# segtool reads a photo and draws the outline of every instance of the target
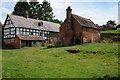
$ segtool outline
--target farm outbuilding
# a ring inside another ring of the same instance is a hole
[[[58,36],[59,30],[60,25],[55,23],[50,22],[41,20],[33,19],[26,17],[19,16],[15,15],[7,15],[4,25],[3,29],[4,33],[3,35],[4,41],[3,40],[4,46],[2,47],[7,48],[19,48],[27,46],[38,46],[46,42],[50,41],[50,39],[55,38],[59,37]]]
[[[117,26],[117,30],[120,30],[120,24],[118,25]]]
[[[93,22],[89,19],[73,14],[72,15],[72,10],[69,6],[67,10],[66,8],[66,18],[59,29],[60,29],[60,33],[59,33],[61,44],[64,46],[79,44],[87,43],[98,42],[100,41],[100,31],[98,27],[93,23],[95,22]]]

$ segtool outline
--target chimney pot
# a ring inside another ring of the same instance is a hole
[[[68,6],[68,8],[66,10],[66,16],[69,20],[70,19],[72,14],[72,10],[70,6]]]

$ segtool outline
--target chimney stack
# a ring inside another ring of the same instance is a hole
[[[29,14],[28,11],[25,11],[24,17],[27,18],[29,18]]]
[[[72,14],[72,10],[70,6],[66,9],[66,16],[69,20],[70,19]]]

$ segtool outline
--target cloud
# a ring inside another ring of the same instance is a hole
[[[56,19],[57,18],[60,20],[64,20],[65,18],[66,10],[67,6],[68,6],[72,5],[70,3],[69,4],[70,0],[53,0],[55,1],[51,0],[47,0],[51,5],[52,9],[53,7],[53,11]],[[39,1],[40,3],[44,0],[36,0]]]
[[[20,0],[1,0],[1,2],[15,2]]]
[[[70,0],[70,2],[118,2],[120,0]]]
[[[101,25],[106,24],[108,20],[115,20],[117,24],[118,20],[118,12],[117,5],[113,6],[111,6],[107,8],[104,8],[105,6],[102,8],[97,8],[100,6],[94,7],[96,6],[92,7],[88,8],[90,7],[84,7],[82,6],[83,7],[80,6],[77,8],[73,6],[73,13],[84,17],[87,18],[91,19],[94,23]]]
[[[118,24],[120,24],[120,2],[119,0],[118,7]]]
[[[118,2],[120,0],[48,0],[46,1],[58,2],[62,2],[66,1],[73,2]],[[20,0],[18,0],[2,0],[2,2],[16,2]],[[37,0],[42,2],[44,0]],[[28,1],[30,0],[26,0]]]
[[[8,13],[9,15],[11,12],[9,9],[2,7],[0,9],[0,20],[2,23],[3,24]]]
[[[72,5],[66,0],[67,1],[63,0],[59,0],[58,2],[51,2],[53,1],[50,2],[53,9],[53,11],[56,17],[57,18],[61,20],[64,20],[66,16],[66,9],[69,5],[70,6]]]

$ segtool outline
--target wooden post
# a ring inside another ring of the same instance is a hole
[[[20,48],[22,47],[21,42],[21,40],[19,40],[19,44]]]

